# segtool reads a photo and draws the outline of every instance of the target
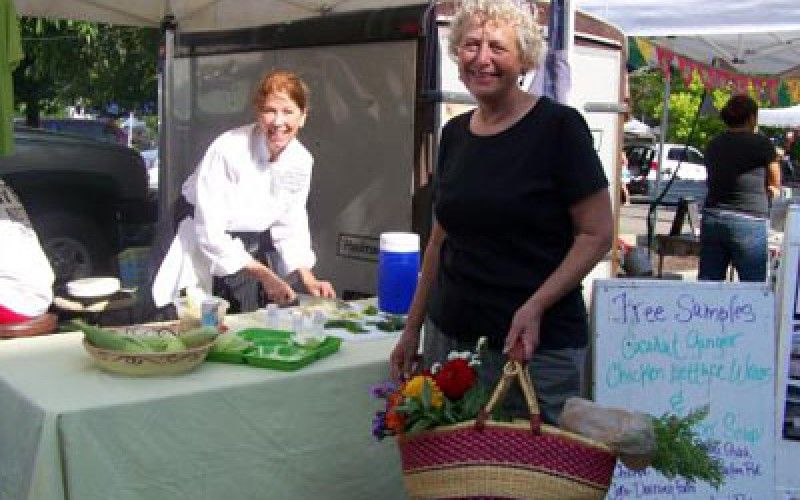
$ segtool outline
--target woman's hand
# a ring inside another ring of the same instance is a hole
[[[532,300],[527,300],[514,314],[503,351],[510,359],[521,362],[526,362],[530,361],[536,348],[539,345],[541,320],[543,312]]]
[[[389,361],[390,367],[390,375],[393,380],[399,382],[406,379],[413,373],[416,364],[419,345],[419,332],[406,327],[402,333],[390,355]]]
[[[268,299],[281,305],[285,305],[290,303],[295,300],[296,294],[288,283],[275,274],[265,265],[253,259],[244,266],[244,270],[257,279],[262,285]]]
[[[332,298],[336,298],[336,293],[331,283],[327,281],[318,280],[310,269],[302,268],[298,268],[294,273],[308,294],[317,297]]]
[[[289,284],[276,276],[275,276],[263,281],[262,280],[262,285],[269,300],[270,300],[280,305],[285,305],[294,301],[296,297],[296,294]]]
[[[312,283],[304,283],[305,288],[310,295],[318,297],[331,298],[336,298],[336,293],[331,283],[327,281],[318,280],[314,279]]]

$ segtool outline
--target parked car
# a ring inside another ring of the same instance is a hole
[[[662,180],[668,180],[677,169],[677,179],[682,179],[700,181],[705,181],[707,177],[703,153],[693,146],[665,143],[664,148],[665,154],[660,154]],[[660,144],[634,144],[626,147],[625,151],[628,157],[629,165],[638,170],[632,173],[637,176],[643,176],[655,181],[658,169]]]
[[[105,142],[109,142],[127,146],[127,133],[112,121],[108,119],[89,119],[67,118],[42,118],[40,121],[40,127],[50,131],[82,136]]]
[[[18,194],[28,213],[56,274],[57,283],[63,283],[71,279],[115,272],[115,255],[126,246],[148,245],[156,218],[157,199],[148,189],[147,173],[141,156],[130,148],[80,137],[54,133],[39,129],[16,127],[14,131],[15,151],[13,155],[0,157],[0,176]]]
[[[643,195],[650,199],[654,199],[662,191],[677,169],[677,174],[673,183],[662,202],[669,204],[677,203],[679,197],[691,197],[701,202],[705,197],[707,189],[706,184],[707,174],[705,166],[703,153],[693,146],[669,143],[664,144],[664,153],[659,155],[661,145],[653,143],[635,143],[626,145],[625,150],[628,160],[628,165],[631,175],[631,181],[628,186],[631,195]],[[656,190],[656,183],[659,159],[662,165],[660,181]]]

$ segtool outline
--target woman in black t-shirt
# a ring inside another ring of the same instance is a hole
[[[702,280],[724,280],[726,271],[730,263],[734,266],[740,281],[765,281],[767,265],[767,222],[769,214],[769,201],[776,196],[780,188],[780,168],[775,147],[768,138],[756,132],[758,104],[747,95],[732,96],[719,114],[729,128],[712,140],[706,150],[705,162],[707,170],[708,193],[703,213],[698,278]]]
[[[573,109],[523,91],[518,86],[519,77],[537,65],[542,48],[541,34],[529,11],[513,0],[464,0],[451,25],[450,52],[457,62],[461,80],[478,102],[477,110],[455,117],[442,130],[434,192],[436,220],[424,255],[422,274],[404,331],[390,357],[392,374],[396,379],[410,372],[420,341],[420,328],[426,319],[423,359],[426,366],[445,357],[450,350],[470,350],[481,335],[489,338],[489,351],[482,359],[481,377],[487,385],[496,382],[506,357],[530,362],[544,420],[554,422],[567,398],[579,395],[588,327],[580,282],[611,247],[612,221],[608,184],[583,117]],[[510,412],[525,413],[521,396]]]

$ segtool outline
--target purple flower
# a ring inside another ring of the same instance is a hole
[[[390,381],[388,381],[381,384],[376,385],[371,387],[370,390],[372,397],[379,399],[384,399],[397,390],[397,385]]]
[[[380,440],[384,438],[387,434],[387,430],[385,420],[385,412],[380,411],[375,413],[372,424],[372,434],[376,439]]]

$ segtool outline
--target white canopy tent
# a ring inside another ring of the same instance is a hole
[[[734,3],[726,0],[675,0],[668,2],[657,0],[576,0],[578,8],[616,24],[629,36],[646,36],[656,43],[695,60],[708,63],[715,57],[720,58],[738,72],[748,74],[779,75],[800,67],[800,8],[796,0],[740,0]]]
[[[791,107],[781,108],[763,109],[759,110],[758,119],[759,125],[777,127],[800,127],[800,105],[796,105]]]
[[[170,15],[181,31],[190,32],[244,28],[284,22],[330,14],[424,3],[424,1],[404,0],[342,0],[336,1],[314,0],[127,0],[123,2],[116,0],[14,0],[20,15],[88,20],[126,25],[158,27]]]

